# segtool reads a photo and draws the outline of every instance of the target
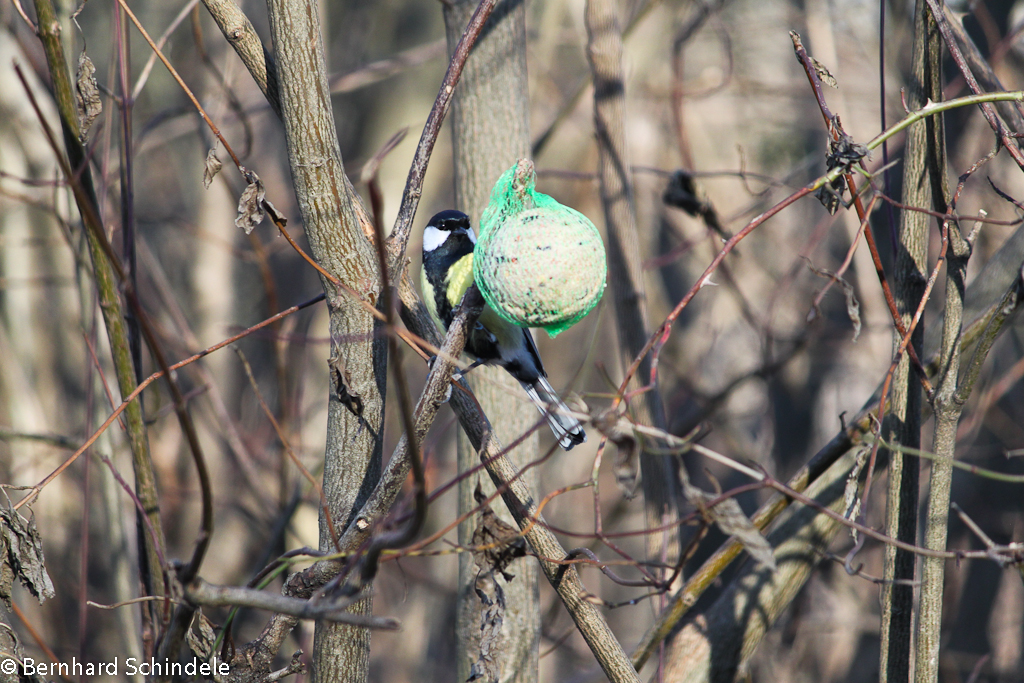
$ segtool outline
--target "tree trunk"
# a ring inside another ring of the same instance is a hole
[[[325,269],[376,306],[380,284],[373,247],[366,238],[353,210],[353,190],[345,174],[336,135],[327,81],[317,4],[303,0],[272,0],[268,4],[279,82],[281,110],[295,191],[313,256]],[[323,280],[331,315],[332,352],[339,356],[349,374],[352,388],[362,401],[362,414],[357,416],[330,393],[323,487],[328,507],[339,534],[374,486],[380,475],[386,366],[386,339],[376,333],[374,319],[361,304]],[[370,637],[367,629],[323,622],[317,624],[314,643],[313,676],[315,681],[366,681],[368,674]],[[320,548],[331,549],[332,541],[321,510]],[[351,609],[356,613],[369,613],[372,604],[368,595]]]
[[[456,208],[466,212],[477,226],[496,179],[520,158],[529,157],[528,103],[526,52],[525,6],[521,0],[505,0],[499,2],[469,57],[455,95],[452,113]],[[531,560],[518,560],[509,568],[515,579],[509,583],[499,576],[495,578],[506,596],[497,666],[500,681],[537,681],[540,626],[537,564]],[[502,444],[512,444],[535,425],[540,417],[515,380],[502,368],[481,367],[470,372],[474,392]],[[457,635],[458,681],[468,680],[472,666],[480,657],[482,604],[473,587],[478,573],[471,554],[461,554]],[[444,12],[449,53],[453,51],[478,3],[474,0],[459,0],[446,6]],[[461,480],[459,487],[460,514],[477,506],[472,493],[479,482],[489,494],[495,490],[488,477],[482,473]],[[535,430],[508,454],[519,469],[537,457],[539,438]],[[461,431],[457,442],[460,473],[479,465],[478,454]],[[459,526],[459,542],[471,546],[477,517]],[[514,519],[501,502],[493,505],[496,513],[513,526]],[[528,471],[523,482],[534,491],[537,485],[536,469]]]
[[[882,589],[882,617],[880,679],[883,683],[904,683],[909,680],[914,643],[913,585],[891,581],[911,582],[915,577],[915,555],[888,545],[885,549],[885,584]],[[943,185],[945,162],[941,117],[930,117],[908,130],[904,164],[903,203],[945,212]],[[904,210],[896,258],[894,293],[904,326],[908,329],[922,297],[927,278],[927,250],[930,215]],[[920,108],[929,100],[941,100],[941,41],[925,0],[916,2],[912,76],[908,96],[910,109]],[[920,460],[891,451],[887,506],[886,533],[892,537],[907,543],[916,544]],[[911,448],[920,448],[922,397],[918,378],[905,353],[893,378],[891,408],[883,426],[883,439]],[[910,340],[919,357],[923,357],[923,317]]]

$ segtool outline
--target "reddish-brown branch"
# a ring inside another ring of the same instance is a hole
[[[798,34],[791,30],[790,34],[797,57],[804,69],[827,128],[834,139],[838,141],[843,133],[838,117],[833,115],[825,100],[817,70],[806,51]],[[902,337],[907,335],[893,295],[888,283],[874,237],[870,229],[865,229],[864,234],[890,315],[897,330]],[[853,173],[848,171],[844,174],[858,217],[863,225],[869,220],[870,212],[865,210],[859,194]],[[917,372],[923,387],[929,398],[933,396],[934,390],[930,383],[914,348],[908,347],[910,359]]]

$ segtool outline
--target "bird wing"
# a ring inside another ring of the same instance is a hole
[[[529,328],[522,328],[526,348],[534,361],[541,377],[548,377],[544,367],[536,345]]]

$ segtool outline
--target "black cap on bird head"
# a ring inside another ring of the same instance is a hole
[[[424,253],[431,253],[447,243],[447,250],[471,252],[477,240],[468,215],[460,211],[450,209],[438,213],[433,216],[425,227],[423,239],[423,247]],[[457,238],[449,241],[449,236]]]
[[[445,231],[451,231],[459,229],[470,229],[471,227],[469,216],[458,210],[448,209],[435,214],[430,220],[427,225]]]

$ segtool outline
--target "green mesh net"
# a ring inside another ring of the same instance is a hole
[[[480,235],[474,251],[473,268],[474,278],[489,306],[503,318],[516,325],[543,328],[552,337],[569,328],[589,313],[601,298],[606,282],[606,256],[601,236],[592,222],[580,213],[535,190],[536,177],[532,160],[521,159],[498,179],[480,223]]]

